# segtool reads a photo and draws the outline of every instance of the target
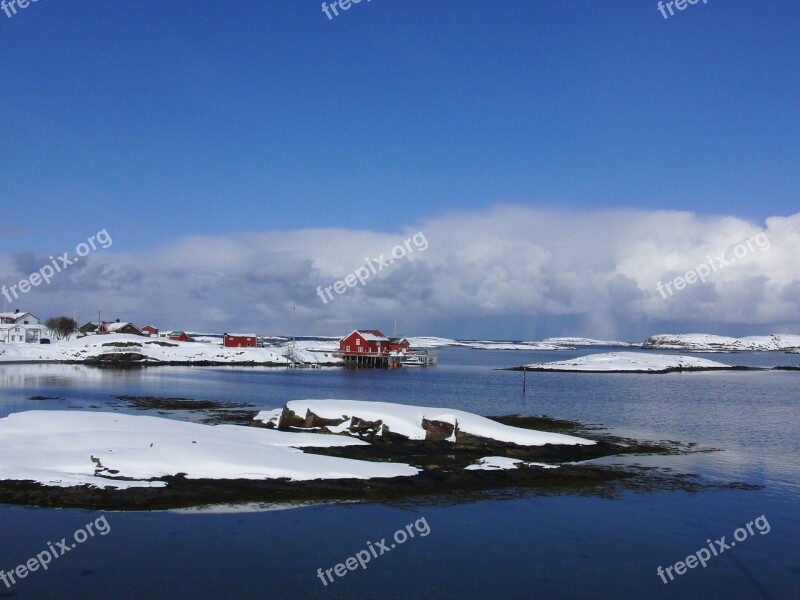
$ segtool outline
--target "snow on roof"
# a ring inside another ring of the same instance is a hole
[[[248,479],[259,480],[285,478],[295,481],[318,479],[363,479],[417,475],[419,469],[401,463],[373,462],[303,453],[299,447],[367,445],[360,440],[339,436],[322,436],[310,433],[292,433],[234,425],[210,426],[155,417],[84,411],[28,411],[9,415],[0,421],[0,480],[32,480],[48,486],[67,487],[87,484],[99,487],[125,488],[134,487],[164,487],[164,482],[146,481],[185,472],[188,479]]]
[[[225,336],[232,337],[256,337],[258,336],[254,333],[226,333]]]
[[[368,341],[389,341],[389,339],[381,332],[377,330],[356,330],[356,332],[363,338]]]
[[[29,312],[0,312],[0,319],[8,319],[17,320],[22,318],[26,316],[30,316],[38,320],[38,317]]]
[[[132,323],[128,322],[114,322],[106,324],[106,329],[111,332],[117,331],[127,326],[136,327]]]
[[[378,330],[354,330],[342,338],[340,341],[345,339],[356,333],[360,336],[367,341],[378,341],[382,342],[384,341],[388,342],[390,340],[383,333]]]
[[[296,414],[304,417],[309,410],[319,417],[332,419],[357,417],[366,421],[381,420],[391,431],[415,440],[425,440],[427,431],[422,427],[422,419],[441,421],[456,425],[459,431],[494,440],[526,446],[538,446],[546,444],[583,445],[595,445],[594,441],[568,435],[525,429],[504,425],[478,415],[454,409],[414,406],[380,402],[347,400],[300,400],[287,402],[286,407]],[[275,416],[275,411],[265,411],[256,416],[256,420],[267,421]],[[348,424],[346,420],[338,429],[346,430]]]

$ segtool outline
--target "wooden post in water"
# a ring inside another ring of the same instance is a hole
[[[527,367],[523,366],[523,392],[525,392],[526,388],[526,368]]]

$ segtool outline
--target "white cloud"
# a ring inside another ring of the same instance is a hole
[[[250,329],[263,333],[287,333],[290,328],[289,305],[296,300],[300,333],[337,334],[355,327],[375,326],[389,329],[396,318],[405,334],[437,334],[461,338],[478,337],[526,338],[562,334],[639,338],[645,334],[666,331],[750,332],[754,327],[763,332],[792,329],[796,333],[800,322],[800,214],[768,218],[763,226],[730,216],[702,217],[686,212],[616,210],[585,212],[539,210],[513,205],[500,205],[479,213],[445,216],[393,233],[324,229],[208,237],[190,236],[146,255],[119,254],[125,240],[116,239],[113,249],[91,254],[84,262],[58,275],[50,286],[37,288],[11,306],[49,315],[78,311],[86,321],[101,307],[105,316],[196,330]],[[390,255],[392,247],[421,230],[430,246],[424,251],[417,249],[395,264],[324,305],[317,295],[317,286],[327,287],[381,254]],[[709,276],[706,284],[697,283],[664,299],[655,284],[669,281],[764,231],[769,238],[769,250],[755,249],[731,265]],[[6,286],[16,282],[47,261],[46,255],[0,256]]]

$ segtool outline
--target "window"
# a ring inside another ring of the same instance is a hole
[[[356,338],[356,345],[359,346],[360,346],[360,340],[361,342],[360,338]]]

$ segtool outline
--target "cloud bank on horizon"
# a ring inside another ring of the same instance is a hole
[[[338,335],[357,327],[394,328],[407,335],[437,335],[456,338],[531,339],[557,335],[637,339],[653,333],[698,331],[733,335],[800,331],[800,214],[769,217],[762,226],[733,216],[706,217],[687,212],[634,210],[556,211],[503,204],[478,212],[449,215],[411,224],[393,233],[338,229],[254,232],[212,237],[188,236],[145,254],[124,254],[125,240],[114,238],[114,248],[99,251],[8,305],[8,309],[30,310],[42,318],[77,311],[80,322],[101,316],[170,328],[217,332],[246,329],[262,334],[285,334],[291,331],[291,304],[297,302],[298,335]],[[363,286],[358,284],[324,304],[317,292],[382,255],[389,259],[393,247],[420,231],[429,245],[372,274]],[[60,248],[19,255],[0,255],[1,282],[7,286],[29,276]],[[716,268],[701,281],[690,282],[666,296],[657,284],[675,281],[705,264]],[[737,245],[755,237],[763,242],[734,255]]]

